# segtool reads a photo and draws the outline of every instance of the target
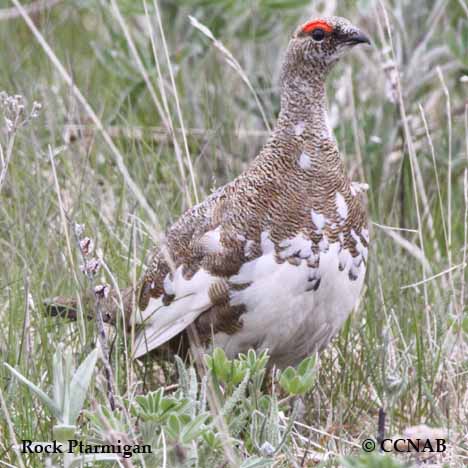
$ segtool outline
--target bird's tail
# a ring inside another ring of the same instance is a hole
[[[73,321],[77,320],[79,309],[79,302],[81,302],[81,307],[86,317],[91,320],[95,317],[98,310],[101,312],[104,322],[114,325],[123,318],[126,327],[129,326],[131,317],[136,299],[133,293],[135,288],[130,287],[119,290],[112,289],[107,292],[101,291],[96,292],[88,291],[80,295],[80,301],[75,297],[58,296],[44,300],[47,315],[65,318]]]

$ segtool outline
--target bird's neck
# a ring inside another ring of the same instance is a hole
[[[331,137],[331,131],[328,122],[328,109],[324,77],[318,75],[307,80],[288,80],[288,84],[283,84],[281,98],[281,108],[276,127],[277,131],[282,132],[293,129],[295,136],[299,136],[305,139],[321,140],[323,137],[327,138]]]
[[[267,152],[269,158],[277,171],[288,172],[290,176],[304,181],[304,188],[308,185],[330,187],[337,185],[341,185],[346,177],[343,164],[328,119],[328,109],[324,77],[317,76],[316,80],[310,78],[306,81],[288,80],[283,86],[281,98],[281,109],[275,129],[270,140],[270,146],[277,150]]]
[[[342,184],[346,177],[344,169],[335,140],[328,122],[328,113],[325,86],[325,80],[318,77],[317,80],[284,80],[282,88],[280,113],[274,130],[265,146],[248,171],[249,177],[257,178],[257,173],[282,174],[283,177],[275,178],[276,183],[287,183],[292,179],[302,181],[302,189],[307,191],[311,186],[322,186],[327,189]]]

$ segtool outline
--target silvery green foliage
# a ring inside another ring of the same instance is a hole
[[[75,371],[73,367],[71,351],[69,349],[65,349],[63,345],[59,345],[54,355],[53,362],[53,382],[52,391],[53,397],[51,398],[42,390],[5,362],[4,364],[16,378],[27,386],[53,414],[57,418],[59,425],[70,426],[74,425],[82,409],[98,357],[98,349],[93,350]]]
[[[206,356],[207,374],[199,380],[193,366],[187,367],[180,358],[176,357],[176,366],[179,374],[177,391],[167,394],[163,388],[137,396],[132,400],[126,402],[129,410],[128,415],[122,408],[113,410],[103,405],[92,411],[85,411],[85,418],[96,442],[109,443],[116,434],[119,438],[152,445],[152,454],[144,454],[144,463],[150,466],[160,466],[164,460],[171,466],[204,466],[225,461],[225,446],[229,444],[242,467],[272,466],[276,456],[281,453],[284,459],[292,458],[287,446],[296,412],[294,408],[286,425],[280,418],[280,406],[275,395],[268,395],[263,384],[269,358],[265,352],[257,356],[253,350],[232,360],[228,359],[222,350],[216,348],[211,356]],[[94,349],[75,371],[73,365],[71,352],[59,345],[53,359],[52,397],[11,367],[5,364],[12,374],[32,391],[57,419],[57,423],[54,427],[54,437],[58,440],[73,439],[78,431],[76,420],[82,411],[86,396],[97,361],[98,351]],[[298,378],[303,390],[305,384],[301,379],[309,384],[316,361],[306,361],[299,367],[289,384],[293,390],[290,394],[295,396],[297,389],[293,384]],[[63,454],[63,466],[70,467],[88,461],[103,461],[116,460],[115,455],[91,455],[79,458],[72,454]],[[210,412],[208,403],[217,400],[217,410]]]
[[[207,372],[200,380],[192,366],[186,366],[180,358],[175,358],[178,375],[177,390],[170,393],[161,388],[136,397],[128,403],[130,419],[126,420],[120,412],[101,407],[96,411],[85,413],[91,423],[92,432],[97,440],[106,440],[110,430],[130,436],[135,434],[139,443],[152,445],[152,454],[144,454],[146,466],[162,466],[165,460],[166,466],[197,467],[219,465],[226,461],[225,449],[229,444],[241,467],[265,467],[278,463],[278,454],[285,462],[284,466],[291,466],[292,457],[287,447],[296,413],[295,409],[289,412],[290,418],[285,422],[280,417],[280,405],[276,397],[267,394],[267,386],[263,385],[268,359],[266,352],[258,356],[252,351],[233,360],[227,358],[222,350],[216,348],[211,356],[206,356]],[[215,410],[211,412],[213,397],[217,401]],[[287,415],[289,405],[281,409]]]
[[[59,442],[66,442],[77,437],[78,428],[76,422],[82,410],[91,381],[98,357],[98,349],[93,350],[83,361],[76,370],[73,365],[71,350],[59,344],[53,357],[53,369],[52,398],[48,396],[46,392],[41,389],[15,369],[6,363],[4,365],[14,377],[27,386],[49,410],[57,420],[53,428],[53,439]],[[82,466],[86,463],[101,461],[118,461],[117,456],[112,454],[75,455],[68,453],[60,454],[64,468]],[[48,442],[35,442],[33,446],[46,446]]]

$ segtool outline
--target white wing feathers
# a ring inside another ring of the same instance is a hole
[[[176,270],[172,281],[166,279],[164,283],[165,289],[175,296],[174,300],[167,306],[163,305],[161,298],[156,299],[151,298],[146,309],[142,311],[138,321],[144,326],[137,336],[134,357],[138,358],[163,344],[175,336],[187,327],[203,312],[210,308],[212,304],[208,294],[210,287],[219,279],[209,274],[206,270],[200,269],[191,279],[187,280],[182,276],[182,266]]]

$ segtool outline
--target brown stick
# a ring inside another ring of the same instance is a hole
[[[108,390],[108,398],[111,409],[115,411],[115,398],[114,377],[112,368],[110,364],[109,357],[109,348],[107,343],[107,339],[104,327],[104,323],[102,314],[102,310],[100,304],[100,299],[96,298],[95,306],[96,310],[96,320],[98,335],[98,337],[102,352],[102,357],[104,365],[105,376],[106,378]]]
[[[51,8],[63,0],[38,0],[23,7],[26,12],[30,15],[34,15],[44,10]],[[19,17],[22,15],[16,7],[0,9],[0,21],[11,20]]]

